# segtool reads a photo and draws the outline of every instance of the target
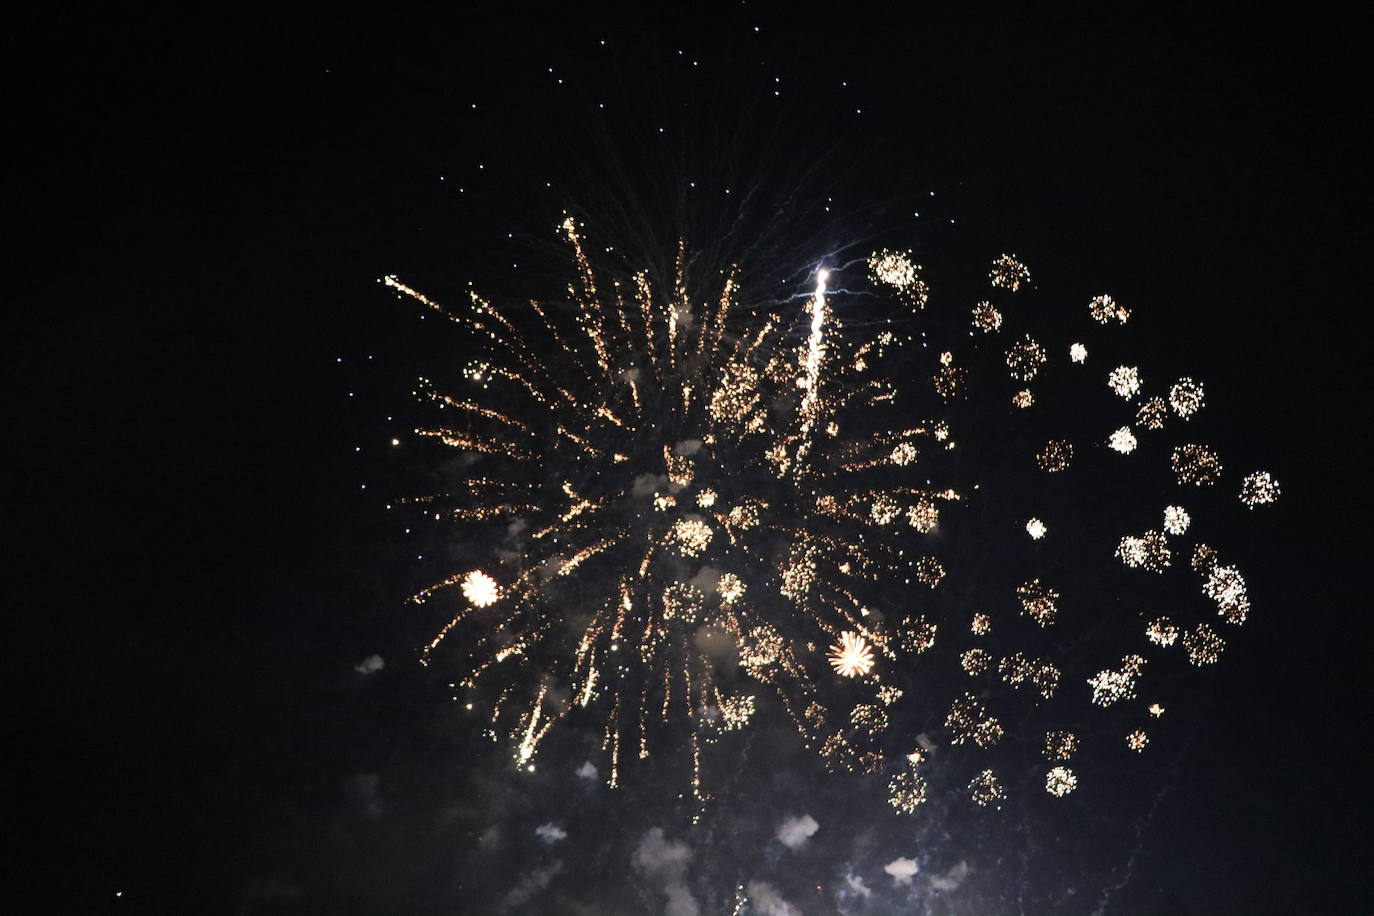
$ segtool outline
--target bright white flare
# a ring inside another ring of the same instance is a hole
[[[474,607],[486,607],[495,603],[500,597],[500,588],[495,580],[480,570],[473,570],[462,580],[461,589],[464,596]]]
[[[873,653],[864,639],[853,631],[846,631],[841,634],[840,641],[832,647],[830,654],[830,662],[837,674],[847,677],[854,677],[868,673],[874,665]]]

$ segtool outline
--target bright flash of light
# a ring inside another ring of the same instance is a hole
[[[830,650],[830,663],[837,674],[846,677],[854,677],[866,674],[874,667],[874,657],[871,649],[861,636],[851,631],[842,633],[838,642]]]
[[[488,607],[500,599],[500,589],[496,581],[485,573],[479,570],[473,570],[462,579],[461,591],[470,604],[478,608]]]

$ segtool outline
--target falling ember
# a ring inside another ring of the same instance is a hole
[[[470,604],[480,608],[487,607],[498,601],[501,596],[500,589],[495,580],[480,570],[473,570],[464,577],[461,586],[461,591]]]
[[[838,675],[846,677],[854,677],[866,674],[871,670],[874,664],[873,652],[863,638],[851,631],[842,632],[839,642],[830,650],[830,663]]]

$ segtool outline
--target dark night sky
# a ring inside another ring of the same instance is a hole
[[[1368,806],[1367,574],[1364,393],[1369,121],[1355,57],[1367,24],[1329,19],[938,17],[793,16],[783,23],[748,5],[727,14],[595,15],[574,23],[532,12],[461,10],[443,20],[359,18],[35,20],[18,29],[24,75],[11,78],[20,167],[12,169],[9,367],[19,409],[10,429],[16,516],[9,621],[6,832],[15,912],[492,912],[492,902],[464,896],[464,870],[484,870],[472,836],[449,836],[424,811],[463,805],[484,779],[433,681],[409,669],[427,630],[400,604],[418,574],[395,527],[358,483],[400,470],[352,449],[388,434],[382,415],[409,411],[410,352],[439,353],[374,281],[392,271],[456,285],[483,268],[495,238],[552,224],[559,202],[539,196],[531,163],[548,162],[589,100],[605,96],[631,112],[669,104],[684,85],[765,98],[773,74],[785,74],[776,118],[840,157],[864,151],[849,180],[867,192],[869,162],[895,166],[969,228],[957,245],[1014,250],[1083,288],[1112,288],[1169,316],[1168,361],[1207,377],[1234,449],[1284,481],[1284,503],[1249,536],[1255,616],[1219,669],[1197,679],[1198,728],[1112,913],[1349,913],[1369,908],[1368,840],[1355,821]],[[582,887],[617,883],[627,863],[608,854]],[[577,808],[611,833],[625,801]],[[363,679],[351,667],[372,652],[387,659],[385,672]],[[679,47],[702,61],[701,77],[680,75]],[[509,887],[535,859],[497,866]],[[692,110],[737,115],[731,96]]]

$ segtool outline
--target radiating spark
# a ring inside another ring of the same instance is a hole
[[[846,677],[854,677],[866,674],[873,668],[874,660],[872,650],[861,636],[851,631],[845,631],[836,645],[831,648],[830,662],[837,674]]]
[[[1037,518],[1031,518],[1026,522],[1025,529],[1032,539],[1038,540],[1043,538],[1047,532],[1047,527],[1044,522]]]
[[[1087,349],[1082,343],[1076,342],[1070,346],[1070,355],[1071,361],[1077,364],[1081,364],[1085,362],[1087,355]]]
[[[500,589],[495,580],[480,570],[472,570],[462,581],[461,589],[465,598],[475,607],[487,607],[495,603],[500,597]]]
[[[1191,520],[1189,514],[1183,507],[1175,505],[1165,507],[1163,527],[1168,534],[1175,535],[1183,535],[1187,530]]]

